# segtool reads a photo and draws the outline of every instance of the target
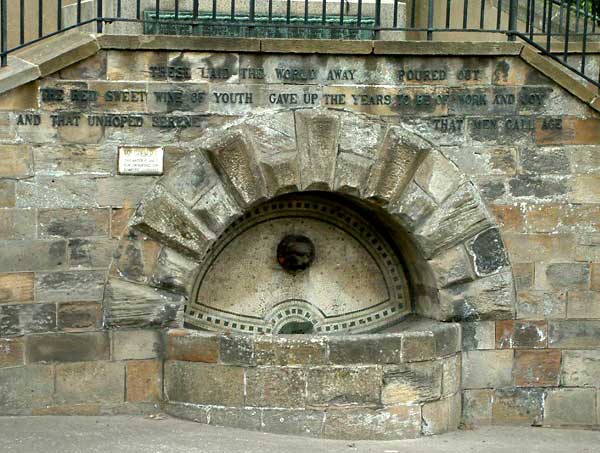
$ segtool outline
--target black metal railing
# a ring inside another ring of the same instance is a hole
[[[131,26],[141,25],[134,33],[263,37],[297,37],[338,39],[461,40],[479,33],[477,40],[494,40],[492,33],[510,40],[521,39],[600,88],[600,0],[322,0],[248,0],[242,7],[233,0],[227,2],[212,0],[97,0],[0,0],[0,58],[2,67],[8,65],[8,55],[36,42],[69,30],[79,29],[101,33],[131,32]],[[591,59],[592,52],[597,55],[596,60]]]

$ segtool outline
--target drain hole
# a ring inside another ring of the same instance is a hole
[[[313,333],[313,324],[310,322],[295,321],[291,321],[281,327],[279,334],[309,334]]]

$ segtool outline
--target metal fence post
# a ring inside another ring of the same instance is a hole
[[[6,54],[8,46],[7,43],[7,0],[1,0],[0,3],[1,12],[0,13],[0,23],[1,32],[0,30],[1,48],[1,54],[0,58],[2,67],[7,66],[7,54]]]
[[[518,0],[510,0],[509,11],[508,38],[511,42],[516,40],[517,25],[518,13]]]
[[[374,27],[375,27],[374,31],[375,35],[374,38],[379,40],[380,36],[381,22],[381,0],[375,0],[375,10]]]
[[[97,2],[97,33],[102,33],[103,31],[103,19],[102,21],[103,15],[103,1],[101,0],[96,0]]]

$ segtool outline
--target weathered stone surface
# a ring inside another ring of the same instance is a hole
[[[57,209],[49,210],[43,209],[38,211],[38,233],[40,238],[44,238],[63,237],[67,238],[97,236],[108,236],[109,232],[109,217],[110,213],[108,209],[84,209],[80,210],[64,209]]]
[[[36,234],[35,220],[36,212],[32,209],[2,209],[2,215],[0,218],[0,240],[19,240],[36,239]]]
[[[498,229],[494,228],[485,231],[477,235],[473,240],[469,241],[467,248],[473,258],[475,271],[478,276],[484,276],[492,274],[499,271],[508,266],[508,258],[506,250]]]
[[[401,224],[411,231],[427,217],[433,213],[437,209],[437,205],[431,197],[412,180],[407,186],[402,197],[392,205],[387,208]]]
[[[182,253],[197,258],[203,256],[214,235],[208,228],[183,205],[164,189],[157,185],[152,194],[144,199],[130,222],[131,226]]]
[[[429,435],[440,434],[452,430],[456,430],[461,420],[461,396],[459,392],[449,397],[437,401],[424,404],[422,408],[422,434]]]
[[[513,372],[516,387],[545,387],[558,386],[561,363],[561,352],[558,350],[544,350],[530,351],[516,350]]]
[[[101,300],[103,295],[106,273],[103,271],[62,271],[64,272],[42,273],[36,274],[36,299],[41,302],[54,302],[77,301],[81,300],[90,301]]]
[[[296,124],[298,153],[300,164],[301,185],[303,190],[312,189],[330,189],[333,185],[333,181],[335,169],[335,162],[337,154],[338,136],[340,128],[340,120],[336,115],[322,111],[307,111],[298,111],[295,116]]]
[[[108,268],[113,255],[113,251],[116,249],[117,245],[116,241],[109,239],[72,239],[68,241],[68,249],[69,267],[73,269],[98,268]]]
[[[24,273],[0,274],[0,303],[20,302],[20,303],[33,301],[34,295],[34,273],[28,272]]]
[[[3,71],[0,80],[0,92],[4,93],[19,87],[28,82],[34,81],[40,77],[40,72],[39,67],[35,64],[16,57],[10,56],[8,59],[8,65]]]
[[[390,203],[399,198],[407,185],[415,173],[420,162],[425,158],[425,154],[428,150],[428,144],[421,140],[416,140],[408,130],[400,127],[391,127],[387,131],[377,160],[371,170],[366,189],[367,196],[376,200],[381,203]]]
[[[0,339],[0,368],[5,367],[19,366],[24,364],[24,349],[23,340],[20,338],[7,339]]]
[[[255,359],[257,365],[318,365],[327,363],[327,341],[326,337],[310,337],[304,338],[296,336],[259,336],[254,338],[255,348]]]
[[[431,195],[434,200],[439,204],[443,203],[445,199],[458,189],[462,179],[455,165],[438,152],[431,152],[425,159],[419,167],[415,175],[415,182],[422,188]]]
[[[439,210],[435,211],[415,232],[415,238],[427,257],[433,256],[440,249],[450,247],[490,226],[490,221],[473,186],[465,184],[454,193],[448,197]]]
[[[562,176],[540,176],[520,175],[508,181],[511,195],[516,198],[524,198],[529,197],[533,199],[560,199],[565,197],[568,191],[567,180]]]
[[[4,415],[10,415],[12,412],[18,414],[17,409],[27,409],[37,407],[42,407],[51,403],[54,389],[54,376],[53,367],[41,365],[31,365],[23,367],[0,368],[0,407]]]
[[[402,362],[414,362],[428,360],[435,358],[437,354],[436,347],[436,341],[433,332],[418,332],[402,336]]]
[[[83,176],[65,176],[58,178],[52,176],[40,175],[30,179],[19,181],[16,187],[17,207],[60,208],[93,208],[98,206],[98,198],[101,194],[98,190],[99,180]],[[112,178],[110,180],[111,184],[114,182]]]
[[[144,194],[145,194],[152,188],[158,177],[150,176],[137,176],[132,180],[131,176],[115,176],[110,178],[98,178],[94,190],[94,194],[97,199],[97,205],[104,207],[131,208],[138,205]]]
[[[522,170],[527,173],[538,174],[566,174],[570,173],[570,167],[568,155],[563,148],[551,148],[547,147],[542,149],[532,148],[526,148],[521,150],[519,154]]]
[[[582,318],[593,318],[595,319],[600,318],[600,294],[596,291],[579,291],[576,290],[572,291],[568,291],[567,312],[567,316],[569,319]]]
[[[585,289],[588,287],[589,281],[590,265],[587,263],[554,263],[547,265],[545,272],[545,279],[538,279],[536,282],[536,287],[542,288],[546,285],[551,288],[572,288]]]
[[[78,362],[104,360],[108,360],[109,356],[109,342],[108,333],[102,332],[89,332],[87,333],[51,334],[39,335],[31,335],[26,338],[26,357],[28,363],[41,362]]]
[[[401,343],[402,339],[398,336],[374,337],[370,335],[354,335],[341,337],[332,336],[328,341],[329,347],[329,362],[333,364],[379,364],[400,363],[401,357]]]
[[[549,389],[545,400],[544,409],[544,426],[577,425],[587,426],[597,424],[597,413],[595,407],[595,389],[573,388],[563,388],[559,389]]]
[[[494,396],[492,409],[493,417],[493,422],[498,424],[539,425],[542,423],[542,413],[544,406],[543,400],[544,396],[544,389],[509,389],[497,389]]]
[[[461,245],[442,252],[432,258],[429,262],[431,266],[440,287],[444,287],[459,283],[473,279],[472,269],[470,261],[463,246]]]
[[[212,164],[220,175],[226,179],[226,183],[240,205],[246,207],[264,198],[266,194],[265,184],[262,176],[251,145],[243,130],[237,129],[232,129],[220,135],[212,141],[205,145]]]
[[[324,412],[308,410],[303,411],[278,409],[273,410],[265,409],[262,412],[262,421],[265,431],[278,434],[291,435],[301,435],[320,436],[324,417]]]
[[[565,350],[562,354],[562,367],[560,380],[562,385],[566,386],[581,387],[600,387],[600,351],[572,350]]]
[[[210,425],[231,427],[248,430],[259,430],[261,427],[261,410],[257,408],[238,408],[216,407],[210,407],[208,415]]]
[[[502,233],[511,232],[520,233],[524,231],[525,227],[524,221],[525,221],[523,213],[521,210],[520,206],[502,205],[489,205],[491,213],[495,218]]]
[[[461,388],[462,354],[457,354],[452,356],[442,359],[442,396],[446,397],[456,393],[460,392]]]
[[[494,390],[490,389],[472,389],[472,390],[463,390],[462,412],[463,420],[466,426],[491,424],[492,420],[492,405],[494,393]]]
[[[381,393],[381,400],[383,405],[390,406],[401,404],[416,404],[439,399],[442,391],[442,361],[434,362],[421,362],[395,366],[385,366],[383,372],[383,387]]]
[[[121,362],[87,362],[63,364],[56,365],[56,386],[55,401],[60,404],[89,403],[120,403],[124,401],[125,379],[125,365]]]
[[[463,388],[467,389],[488,388],[498,388],[507,387],[512,384],[512,372],[513,350],[482,350],[480,351],[467,351],[463,353],[462,364]]]
[[[162,345],[159,332],[156,330],[139,330],[117,330],[112,333],[112,346],[111,348],[113,360],[128,360],[133,359],[137,360],[146,359],[153,359],[158,357],[162,349]]]
[[[517,318],[533,320],[565,318],[567,311],[567,290],[547,291],[539,290],[541,291],[522,291],[517,294]]]
[[[543,234],[514,234],[510,233],[503,236],[506,245],[512,262],[528,263],[535,262],[568,262],[574,259],[575,241],[573,234],[557,234],[553,235]]]
[[[334,190],[356,196],[362,196],[364,192],[367,183],[367,179],[373,162],[369,159],[351,153],[343,152],[338,154],[335,172]]]
[[[9,178],[25,178],[33,176],[33,156],[31,147],[24,145],[2,145],[0,148],[0,157],[4,163],[0,171],[0,177]]]
[[[233,335],[224,334],[219,336],[219,357],[221,362],[226,364],[235,365],[252,366],[256,364],[256,360],[254,348],[254,340],[252,337],[245,335]]]
[[[386,440],[397,439],[406,439],[418,437],[421,429],[421,411],[419,406],[395,406],[377,410],[367,409],[352,409],[328,410],[323,429],[323,437],[349,440],[358,439]]]
[[[547,344],[547,325],[545,321],[521,321],[505,320],[496,322],[496,346],[498,349],[541,348],[545,348]]]
[[[215,333],[201,332],[193,332],[186,330],[171,330],[167,333],[165,357],[168,360],[173,360],[212,363],[216,363],[219,358],[219,335]]]
[[[68,331],[84,330],[85,329],[89,330],[101,327],[102,317],[100,302],[64,302],[57,305],[57,325],[58,329]]]
[[[105,322],[111,326],[147,327],[153,325],[173,327],[181,322],[184,298],[174,293],[156,289],[146,286],[132,283],[117,279],[110,278],[105,288],[103,304],[105,308]]]
[[[162,398],[162,362],[158,360],[133,360],[126,363],[126,401],[131,402],[148,402],[146,401],[159,402]]]
[[[462,329],[462,351],[478,350],[495,349],[496,342],[495,331],[495,321],[482,321],[480,322],[467,322],[461,323]]]
[[[368,404],[377,404],[380,399],[382,376],[382,371],[380,367],[347,367],[313,368],[308,370],[307,377],[307,405],[324,405],[328,406],[337,405]]]
[[[168,361],[165,364],[165,395],[168,401],[175,401],[209,405],[220,405],[241,407],[244,403],[244,368],[190,362]],[[203,385],[197,385],[200,381]]]
[[[198,199],[197,203],[192,207],[192,211],[213,231],[217,232],[222,231],[241,215],[241,210],[231,196],[221,184],[217,184],[210,189]]]
[[[170,193],[174,195],[188,207],[193,206],[201,196],[215,184],[216,180],[216,175],[207,159],[200,153],[195,153],[180,160],[168,173],[167,176],[162,179],[161,183]]]
[[[56,329],[56,304],[47,304],[35,303],[37,304],[5,305],[0,305],[0,337],[5,336],[13,336],[22,335],[26,333],[36,333],[52,331]]]
[[[494,319],[506,319],[512,317],[514,309],[514,289],[511,273],[501,273],[475,280],[474,282],[457,285],[441,290],[439,295],[441,308],[443,315],[446,319],[451,318],[457,320],[472,321]]]
[[[573,349],[595,349],[600,347],[600,320],[558,320],[548,322],[548,346],[552,348]]]
[[[133,230],[129,230],[129,232],[119,241],[118,246],[114,253],[114,260],[110,272],[111,275],[115,275],[126,280],[139,283],[150,283],[152,274],[155,270],[162,247],[160,243],[144,235]]]
[[[14,207],[16,203],[15,192],[15,188],[16,184],[14,180],[6,179],[0,179],[0,207]]]
[[[307,382],[305,370],[300,368],[284,367],[258,367],[247,369],[245,375],[246,397],[245,402],[246,406],[268,407],[290,407],[299,408],[304,407],[306,399]]]

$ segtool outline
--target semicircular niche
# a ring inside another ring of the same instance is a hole
[[[191,301],[186,307],[185,320],[188,327],[215,330],[228,330],[251,333],[359,333],[375,331],[398,321],[411,311],[409,290],[401,261],[391,244],[356,210],[346,203],[313,194],[292,194],[266,202],[250,210],[226,229],[210,249],[200,268]]]

